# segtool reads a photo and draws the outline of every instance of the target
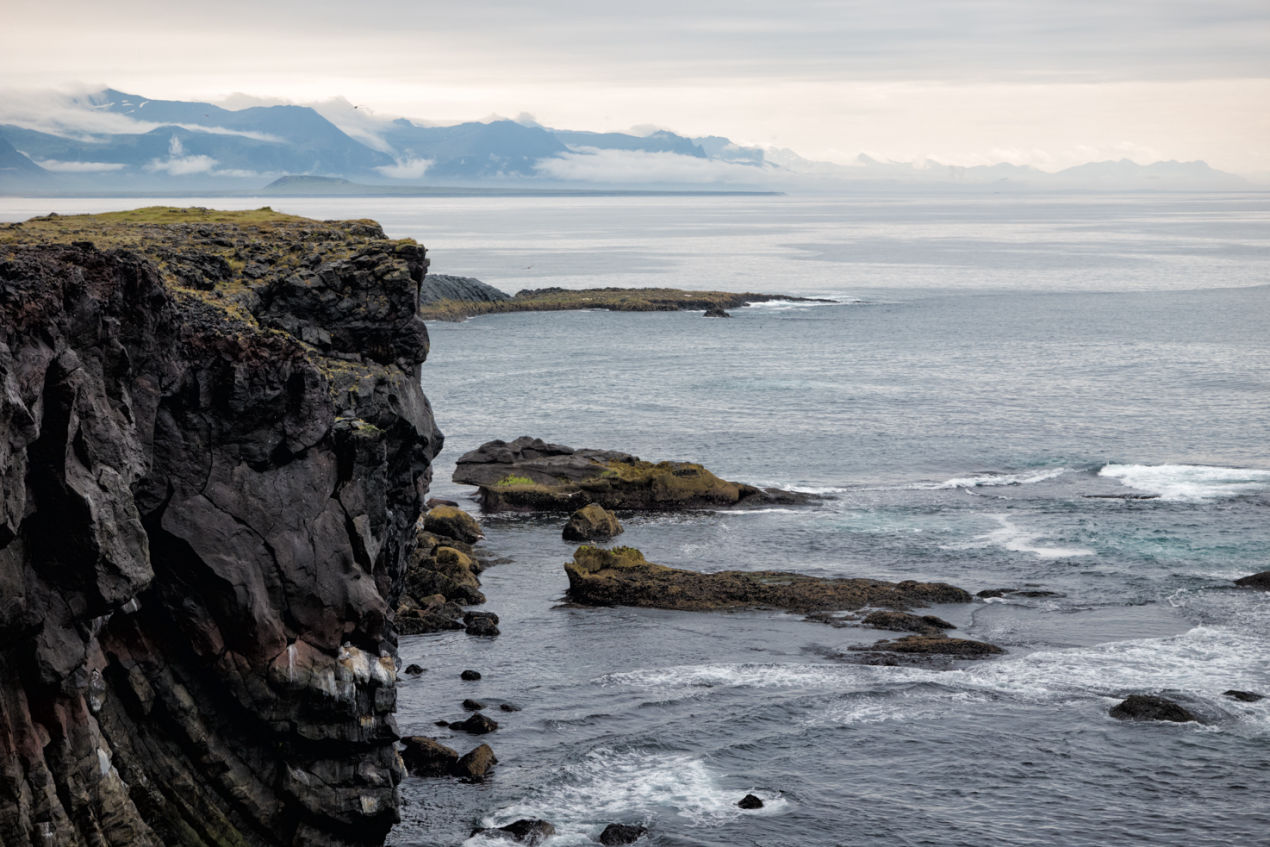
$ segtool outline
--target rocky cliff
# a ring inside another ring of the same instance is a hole
[[[413,241],[388,241],[372,222],[318,222],[271,213],[160,209],[87,217],[51,217],[0,228],[0,843],[7,845],[359,845],[380,843],[397,816],[397,784],[403,774],[396,741],[393,609],[440,436],[419,383],[428,337],[416,311],[427,258]]]

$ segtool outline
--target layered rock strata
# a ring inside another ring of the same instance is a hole
[[[5,845],[379,845],[397,817],[397,785],[403,774],[396,742],[393,608],[415,540],[414,527],[441,439],[419,381],[429,340],[415,309],[427,262],[420,245],[388,240],[372,222],[317,222],[271,213],[151,209],[111,215],[38,219],[0,228],[0,839]]]

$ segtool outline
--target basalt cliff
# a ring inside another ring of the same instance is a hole
[[[259,211],[232,213],[158,208],[110,215],[43,218],[0,227],[0,843],[7,845],[379,845],[396,818],[402,763],[396,750],[394,609],[440,437],[419,382],[429,340],[416,311],[427,260],[415,242],[388,240],[371,221],[320,222]]]

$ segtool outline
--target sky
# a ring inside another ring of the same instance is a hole
[[[806,158],[848,163],[861,153],[880,159],[968,165],[1008,162],[1053,170],[1088,161],[1128,158],[1141,162],[1201,159],[1224,171],[1270,177],[1270,4],[1267,0],[771,0],[646,0],[621,6],[588,0],[466,0],[371,0],[358,4],[325,0],[181,4],[151,0],[64,0],[55,4],[8,0],[0,41],[0,109],[46,90],[83,91],[109,86],[150,98],[213,101],[235,106],[264,101],[313,103],[342,97],[364,114],[445,123],[522,115],[552,127],[609,131],[659,127],[691,136],[721,134],[741,143],[793,149]]]

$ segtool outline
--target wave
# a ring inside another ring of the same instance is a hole
[[[1117,479],[1125,486],[1157,496],[1162,500],[1180,502],[1205,502],[1255,494],[1270,490],[1270,470],[1197,465],[1166,464],[1158,465],[1123,464],[1107,464],[1099,470],[1098,475]]]
[[[954,478],[937,483],[915,483],[905,487],[910,489],[925,490],[941,490],[966,488],[1029,485],[1056,478],[1068,472],[1068,468],[1055,468],[1036,471],[1009,473],[992,472],[963,477]]]
[[[752,310],[789,311],[839,305],[853,305],[865,302],[855,298],[837,296],[833,298],[822,298],[830,302],[817,301],[813,302],[783,301],[776,300],[748,303],[746,308]]]
[[[685,754],[610,748],[602,748],[590,751],[581,761],[565,765],[558,773],[558,778],[535,789],[532,794],[493,813],[481,822],[487,827],[499,827],[523,818],[540,818],[554,822],[558,831],[551,844],[592,843],[606,824],[618,820],[649,820],[670,811],[692,826],[715,826],[751,813],[740,809],[735,803],[748,792],[765,800],[761,815],[781,814],[788,808],[788,801],[778,793],[756,790],[749,786],[727,787],[718,773],[699,758]],[[507,844],[506,840],[477,835],[463,843],[468,847],[489,844]]]
[[[972,541],[960,544],[944,546],[940,549],[956,550],[973,549],[995,546],[1014,552],[1031,554],[1043,559],[1050,559],[1080,557],[1093,555],[1095,551],[1090,548],[1049,546],[1035,543],[1044,537],[1042,533],[1032,532],[1021,528],[1012,523],[1006,515],[992,515],[1002,526],[998,529],[975,537]]]

